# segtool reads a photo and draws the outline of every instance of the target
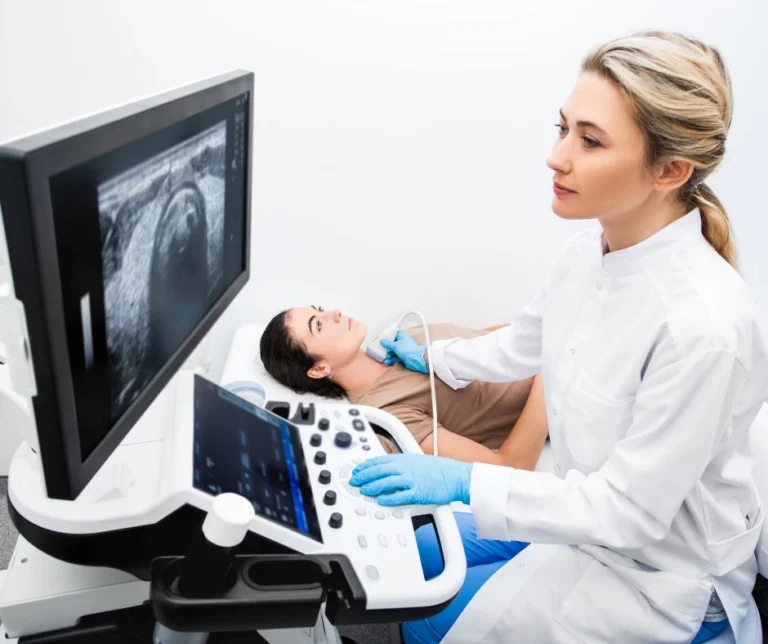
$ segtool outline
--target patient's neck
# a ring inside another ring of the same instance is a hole
[[[391,367],[378,362],[368,356],[361,350],[352,361],[342,367],[336,369],[333,374],[333,380],[343,388],[346,392],[363,392],[369,389],[377,379],[386,371]]]

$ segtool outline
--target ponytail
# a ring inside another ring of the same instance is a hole
[[[738,268],[738,261],[736,245],[730,221],[723,205],[711,189],[704,183],[700,183],[693,191],[690,198],[692,203],[699,209],[702,217],[702,233],[713,248],[730,264],[735,268]]]

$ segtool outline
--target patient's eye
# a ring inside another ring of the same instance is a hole
[[[317,328],[318,332],[320,332],[322,328],[322,322],[318,320],[317,323]]]

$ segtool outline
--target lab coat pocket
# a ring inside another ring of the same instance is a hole
[[[716,541],[709,540],[709,547],[711,555],[712,574],[719,577],[739,566],[750,557],[757,554],[759,566],[760,560],[761,534],[764,522],[762,508],[758,505],[753,511],[750,517],[746,519],[744,531],[732,537]]]
[[[555,617],[555,622],[571,635],[586,644],[613,644],[617,642],[631,642],[635,644],[676,643],[690,641],[699,629],[712,591],[711,584],[661,572],[650,573],[627,567],[626,576],[597,560],[590,565],[564,602]],[[638,575],[659,575],[659,579],[648,579],[645,583],[632,577]]]
[[[583,371],[578,377],[566,398],[564,409],[564,433],[566,442],[570,452],[575,461],[590,469],[599,469],[607,459],[616,444],[625,434],[631,422],[635,396],[616,399],[603,392]]]

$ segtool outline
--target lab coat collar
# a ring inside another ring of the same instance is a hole
[[[600,236],[600,248],[601,262],[603,269],[609,272],[618,274],[634,272],[658,260],[659,251],[666,251],[671,246],[703,238],[701,227],[702,223],[699,208],[695,209],[666,226],[656,233],[642,241],[627,248],[606,253],[606,245],[603,235]]]

